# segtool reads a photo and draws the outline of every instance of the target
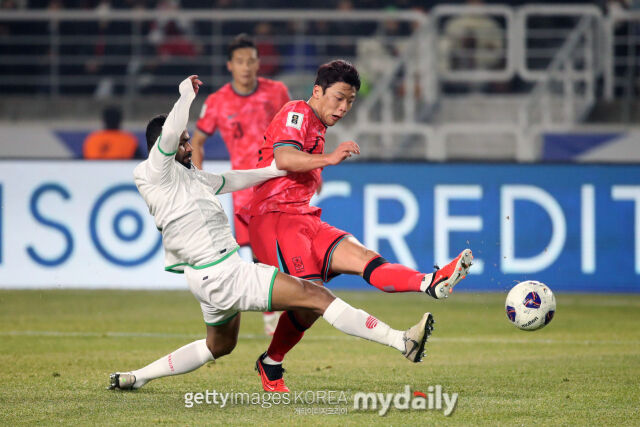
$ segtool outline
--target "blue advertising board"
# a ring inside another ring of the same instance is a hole
[[[466,247],[473,249],[475,263],[468,278],[458,288],[462,291],[503,291],[524,280],[540,280],[556,291],[596,292],[640,292],[640,166],[466,164],[373,163],[349,162],[323,170],[324,185],[314,203],[323,208],[323,220],[348,232],[392,262],[397,262],[430,273],[434,264],[444,265]],[[0,288],[40,287],[185,289],[183,277],[164,272],[163,256],[156,224],[134,186],[131,173],[137,162],[33,161],[0,161]],[[328,284],[329,288],[374,289],[357,276],[339,276]],[[228,169],[228,162],[207,162],[207,169],[216,173]],[[220,199],[231,217],[231,200],[227,194]]]
[[[391,262],[399,262],[429,273],[435,263],[442,265],[466,247],[473,249],[475,263],[468,278],[460,286],[460,290],[483,291],[505,291],[521,280],[539,280],[558,291],[603,292],[640,292],[640,167],[602,165],[420,164],[353,163],[324,169],[324,188],[315,203],[322,208],[324,220],[351,233],[367,246],[379,252]],[[328,284],[333,288],[364,289],[370,288],[361,278],[340,276]]]

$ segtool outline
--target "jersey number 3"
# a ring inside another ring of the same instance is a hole
[[[233,137],[236,139],[240,139],[244,137],[242,126],[240,122],[232,122],[233,133]]]

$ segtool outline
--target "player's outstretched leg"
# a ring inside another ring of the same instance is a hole
[[[421,361],[424,347],[433,328],[433,316],[428,313],[424,314],[419,323],[405,331],[396,330],[378,319],[362,310],[354,308],[344,301],[336,297],[327,289],[308,281],[278,273],[274,283],[272,297],[272,307],[283,310],[308,309],[319,315],[338,330],[348,334],[393,347],[400,351],[405,357],[413,362]],[[256,368],[261,377],[264,391],[288,391],[282,377],[283,370],[281,365],[274,369],[263,362],[269,357],[264,354],[257,359]]]
[[[350,236],[341,241],[336,248],[331,259],[331,270],[338,273],[359,274],[371,285],[386,292],[424,292],[435,298],[447,298],[455,285],[467,275],[472,262],[472,250],[466,249],[449,264],[433,273],[425,274],[399,264],[390,263],[374,252],[368,249],[354,238]],[[280,384],[283,371],[281,365],[285,356],[302,338],[306,329],[312,325],[317,315],[312,312],[298,311],[288,311],[281,316],[273,338],[269,347],[256,363],[258,369],[262,367],[263,384],[269,384],[264,387],[285,388],[284,383]]]
[[[187,373],[193,371],[209,361],[213,360],[213,357],[207,346],[205,338],[186,345],[140,369],[134,371],[122,373],[118,372],[110,374],[110,384],[109,389],[119,389],[126,390],[137,389],[141,387],[151,380],[162,377]]]
[[[452,288],[468,273],[472,257],[469,249],[462,252],[452,263],[433,273],[425,274],[400,264],[391,263],[375,252],[368,249],[351,235],[341,241],[336,247],[330,259],[331,272],[336,273],[354,274],[362,276],[365,281],[376,288],[388,293],[403,292],[424,292],[435,298],[443,298],[447,296]]]
[[[426,312],[418,323],[405,331],[394,330],[384,323],[360,309],[356,309],[339,298],[335,298],[333,302],[329,305],[323,314],[323,318],[336,328],[347,334],[363,338],[396,348],[408,359],[413,362],[420,362],[423,356],[425,343],[433,330],[433,316]]]
[[[132,390],[140,388],[150,381],[158,378],[188,373],[200,367],[208,362],[230,353],[236,345],[240,322],[240,313],[224,324],[217,326],[207,326],[207,338],[196,341],[186,345],[140,369],[127,372],[118,372],[110,374],[110,384],[108,389]]]
[[[447,298],[453,291],[454,286],[466,277],[472,264],[473,255],[471,249],[465,249],[453,260],[448,264],[442,268],[438,268],[435,272],[427,276],[423,280],[424,287],[426,293],[436,299]],[[425,283],[431,275],[430,281],[428,287]]]

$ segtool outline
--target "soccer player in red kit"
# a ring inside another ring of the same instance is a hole
[[[232,76],[232,81],[226,84],[214,93],[208,96],[203,106],[192,140],[193,151],[192,162],[197,168],[202,169],[205,142],[218,128],[229,152],[232,169],[252,169],[256,166],[257,153],[262,143],[265,130],[275,115],[289,99],[288,90],[283,83],[257,76],[260,65],[257,49],[253,41],[245,34],[240,34],[229,44],[227,68]],[[249,241],[247,225],[235,216],[234,221],[235,238],[241,247],[248,247]],[[253,188],[233,193],[234,214],[251,201]],[[264,312],[265,334],[273,335],[278,319],[275,313]]]
[[[264,143],[260,149],[258,167],[267,166],[275,159],[278,169],[290,171],[287,176],[276,178],[255,187],[250,213],[249,235],[255,255],[260,262],[277,266],[284,272],[304,279],[324,282],[341,273],[359,275],[374,287],[386,292],[424,292],[436,299],[446,298],[456,284],[467,275],[473,255],[467,248],[448,265],[432,273],[425,274],[398,264],[389,263],[377,253],[368,249],[350,234],[323,222],[320,217],[321,209],[308,205],[319,184],[323,167],[338,164],[361,151],[354,141],[343,142],[332,153],[324,154],[325,132],[327,127],[335,125],[351,109],[360,85],[359,75],[355,67],[346,61],[336,60],[319,67],[310,101],[291,101],[280,110],[266,130]],[[283,380],[282,360],[287,352],[302,338],[304,332],[318,317],[301,311],[287,311],[281,315],[274,335],[267,351],[258,358],[256,365],[265,391],[289,392]]]

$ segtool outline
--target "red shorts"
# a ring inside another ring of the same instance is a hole
[[[236,216],[234,216],[234,230],[235,238],[239,246],[248,246],[250,242],[249,241],[249,235],[247,225],[240,219]]]
[[[322,221],[319,216],[311,214],[291,214],[279,212],[273,212],[250,218],[249,235],[252,249],[254,254],[260,262],[278,267],[283,272],[293,276],[310,280],[326,282],[338,275],[330,271],[331,259],[333,253],[339,242],[350,234]]]

